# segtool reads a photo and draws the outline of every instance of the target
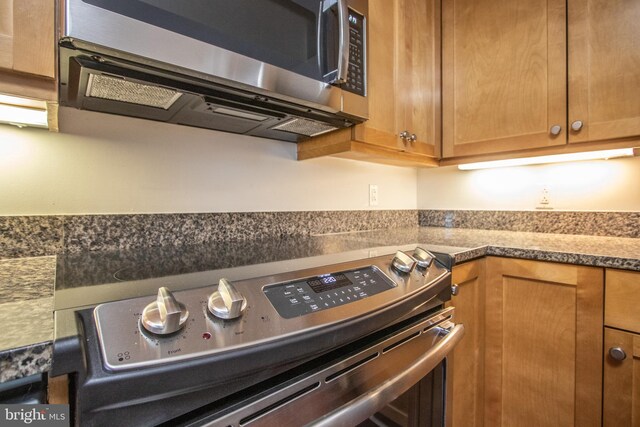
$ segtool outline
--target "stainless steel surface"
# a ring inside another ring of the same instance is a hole
[[[332,113],[343,113],[348,116],[363,119],[368,118],[368,104],[365,97],[346,92],[339,88],[240,54],[137,20],[86,3],[81,0],[66,0],[62,36],[81,48],[100,52],[106,48],[110,51],[120,51],[122,58],[132,59],[131,53],[138,62],[176,72],[281,99]],[[354,9],[367,14],[367,0],[349,0]]]
[[[232,352],[268,340],[283,339],[338,324],[348,319],[395,304],[436,284],[450,272],[434,263],[429,270],[398,274],[391,266],[393,256],[387,255],[374,258],[358,260],[344,263],[234,282],[235,287],[247,300],[247,307],[243,317],[232,321],[218,320],[207,314],[208,297],[217,289],[211,286],[177,292],[176,296],[192,314],[185,326],[179,333],[167,338],[151,337],[140,334],[137,326],[141,312],[148,301],[148,297],[102,304],[95,308],[94,315],[105,365],[112,370],[120,370],[225,352]],[[356,300],[348,304],[290,319],[282,318],[268,300],[263,291],[264,286],[342,271],[366,267],[374,266],[398,285],[392,289]],[[400,252],[409,265],[415,264],[412,258]],[[118,355],[127,352],[129,359],[122,361]]]
[[[572,122],[571,127],[572,130],[576,132],[580,131],[581,130],[583,126],[583,122],[579,120],[575,120],[577,121]]]
[[[417,262],[413,258],[407,255],[401,251],[397,251],[392,261],[393,267],[403,273],[410,273],[414,268]]]
[[[349,427],[363,421],[401,395],[428,373],[449,354],[462,338],[464,334],[464,326],[460,324],[455,326],[445,337],[442,341],[430,348],[412,365],[408,367],[399,375],[384,382],[377,387],[317,421],[310,425],[317,427]]]
[[[451,289],[451,291],[453,296],[457,296],[459,293],[459,286],[456,284],[452,284]]]
[[[620,347],[613,347],[609,349],[609,356],[613,359],[617,361],[622,361],[626,359],[626,352]]]
[[[437,366],[461,339],[464,333],[464,326],[456,325],[447,336],[442,335],[439,325],[452,319],[455,310],[451,307],[445,309],[424,321],[332,365],[262,397],[234,411],[214,420],[203,420],[205,426],[237,425],[248,426],[269,426],[281,424],[285,419],[287,425],[300,425],[333,427],[338,426],[352,427],[367,418],[415,384]]]
[[[340,23],[339,28],[339,40],[338,63],[337,75],[332,84],[341,84],[346,83],[348,74],[349,60],[350,44],[348,10],[347,0],[337,0],[338,10],[338,19]]]
[[[178,302],[171,292],[167,287],[160,287],[158,290],[156,301],[147,305],[144,309],[141,316],[140,321],[144,329],[158,335],[167,335],[175,333],[184,326],[189,316],[189,312],[182,303]]]
[[[550,133],[555,136],[559,135],[561,133],[562,127],[559,125],[553,125],[550,129]]]
[[[426,268],[430,267],[433,262],[436,258],[432,253],[420,247],[416,247],[412,255],[413,259],[417,262],[418,266],[422,268]]]
[[[452,322],[448,320],[443,322],[437,326],[437,330],[440,335],[447,335],[453,331],[456,326],[453,322]]]
[[[220,280],[216,291],[212,293],[208,300],[208,309],[210,313],[219,318],[224,319],[234,319],[240,317],[245,310],[247,305],[246,298],[225,278],[220,279]]]

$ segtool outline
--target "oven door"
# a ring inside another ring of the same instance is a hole
[[[364,61],[364,54],[355,55],[353,64],[349,68],[349,43],[358,31],[364,39],[365,31],[364,13],[348,7],[347,0],[196,0],[186,1],[164,0],[67,0],[64,36],[167,64],[224,79],[232,85],[241,84],[305,101],[330,108],[332,113],[342,111],[350,115],[366,118],[366,105],[361,98],[365,96],[364,65],[359,69],[356,61]],[[346,91],[331,85],[346,83],[349,71],[355,78],[345,85]],[[366,0],[350,0],[356,4],[361,3],[366,9]],[[359,44],[354,42],[353,51]]]
[[[395,331],[375,334],[364,345],[360,342],[348,347],[347,352],[340,350],[295,370],[296,376],[271,379],[266,387],[255,387],[226,398],[222,407],[210,406],[170,421],[167,425],[178,426],[266,426],[283,425],[296,426],[311,425],[319,427],[388,426],[444,427],[445,381],[446,356],[464,335],[464,326],[452,324],[454,308],[450,307],[426,319],[414,320]]]

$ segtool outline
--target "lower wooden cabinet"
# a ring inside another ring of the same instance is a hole
[[[604,374],[603,427],[640,427],[640,335],[605,327],[605,355]],[[613,357],[609,352],[613,349]]]
[[[489,257],[486,266],[484,393],[484,426],[601,426],[603,330],[604,271],[598,268],[525,260]]]
[[[603,409],[603,426],[608,427],[640,427],[640,273],[611,269],[606,269],[605,284],[605,323]]]
[[[455,266],[452,272],[452,281],[457,287],[457,295],[453,296],[449,305],[455,306],[455,323],[462,323],[465,327],[465,335],[448,359],[448,371],[447,385],[449,389],[447,411],[447,427],[479,427],[483,425],[483,396],[484,322],[484,298],[485,260],[481,259]]]

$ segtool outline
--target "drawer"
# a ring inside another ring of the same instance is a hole
[[[633,332],[640,333],[640,273],[627,271],[607,269],[605,279],[605,325],[608,326]]]

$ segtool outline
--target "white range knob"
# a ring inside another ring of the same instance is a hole
[[[189,312],[183,304],[177,301],[171,292],[167,287],[159,287],[156,301],[146,306],[142,313],[141,324],[148,331],[158,335],[167,335],[176,332],[182,328],[186,322],[189,316]]]
[[[227,279],[223,278],[219,281],[217,290],[209,297],[208,304],[208,310],[215,316],[222,319],[233,319],[241,316],[247,305],[246,299]]]

